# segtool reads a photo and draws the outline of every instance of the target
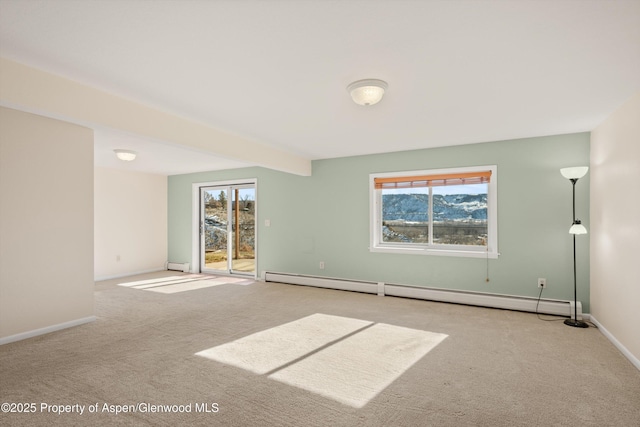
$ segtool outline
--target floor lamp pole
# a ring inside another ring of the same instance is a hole
[[[576,235],[572,233],[573,237],[573,265],[574,287],[574,315],[573,319],[567,319],[563,322],[567,325],[575,327],[583,328],[587,328],[589,326],[584,322],[577,320],[577,279],[576,256]],[[573,224],[580,223],[576,220],[575,209],[575,185],[578,179],[576,178],[571,179],[573,190]]]

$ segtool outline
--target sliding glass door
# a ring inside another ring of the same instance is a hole
[[[255,225],[256,211],[256,194],[254,182],[245,184],[200,187],[200,239],[201,271],[206,273],[217,274],[223,273],[228,274],[255,275],[256,264],[255,243],[256,229]]]

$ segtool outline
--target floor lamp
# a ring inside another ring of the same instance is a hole
[[[575,208],[575,186],[578,180],[584,176],[588,171],[588,167],[584,166],[582,167],[576,167],[564,168],[560,171],[563,176],[571,181],[573,190],[573,221],[568,233],[573,235],[573,265],[574,287],[574,308],[573,319],[571,318],[564,321],[565,324],[573,327],[588,328],[588,325],[584,322],[577,319],[577,294],[576,259],[576,235],[581,234],[587,234],[586,228],[582,225],[580,220],[576,219]]]

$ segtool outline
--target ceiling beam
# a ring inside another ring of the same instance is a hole
[[[305,176],[311,176],[311,161],[287,152],[225,132],[216,128],[144,105],[77,82],[14,62],[0,57],[0,105],[70,122],[96,129],[110,129],[162,141],[166,141],[222,157],[289,173]]]

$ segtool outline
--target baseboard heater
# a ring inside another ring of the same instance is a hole
[[[181,271],[185,273],[188,273],[190,264],[188,263],[183,263],[167,262],[166,265],[166,269],[168,270],[177,271]]]
[[[414,286],[379,282],[353,280],[272,272],[267,272],[263,275],[265,281],[351,291],[376,294],[384,296],[393,296],[486,307],[531,312],[536,312],[537,298],[446,289]],[[537,309],[538,313],[572,317],[573,311],[573,301],[541,299]],[[577,302],[578,319],[582,317],[581,303]]]

